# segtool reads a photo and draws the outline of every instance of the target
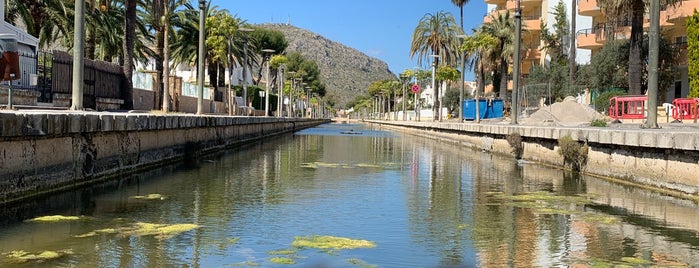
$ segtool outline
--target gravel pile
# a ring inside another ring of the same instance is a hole
[[[524,125],[551,126],[578,126],[589,125],[592,120],[605,118],[604,116],[593,109],[585,105],[577,103],[574,97],[567,97],[562,102],[558,102],[541,108],[527,117],[522,119],[520,123]]]

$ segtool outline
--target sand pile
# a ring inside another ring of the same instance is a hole
[[[533,113],[528,117],[522,119],[520,123],[524,125],[559,126],[574,126],[589,125],[592,120],[605,118],[604,116],[593,109],[585,105],[577,103],[574,97],[567,97],[562,102],[558,102],[551,105],[540,108],[539,110]]]

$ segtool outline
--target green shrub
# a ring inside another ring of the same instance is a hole
[[[607,124],[606,120],[602,119],[595,119],[591,121],[590,125],[593,127],[606,127],[607,125]]]
[[[518,160],[519,159],[520,159],[522,155],[523,151],[523,147],[522,138],[520,134],[516,132],[512,133],[511,133],[506,136],[506,139],[508,143],[512,148],[512,152]]]
[[[608,110],[609,108],[609,100],[613,97],[615,96],[626,95],[627,93],[623,91],[619,90],[610,90],[612,91],[607,91],[600,94],[593,102],[595,109],[599,112],[604,112]]]
[[[558,139],[558,143],[559,147],[557,152],[564,157],[564,164],[568,167],[576,171],[580,171],[585,164],[587,160],[587,156],[589,147],[587,145],[583,145],[578,142],[574,140],[569,136],[565,136]]]

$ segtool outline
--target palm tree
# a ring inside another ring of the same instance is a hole
[[[124,99],[124,108],[129,109],[133,109],[132,81],[134,65],[134,51],[136,38],[137,10],[137,0],[125,0],[125,34],[123,51],[124,59],[123,69],[126,77],[127,88],[121,92]]]
[[[491,13],[491,21],[482,25],[482,31],[496,38],[498,42],[497,47],[493,52],[498,57],[499,69],[496,73],[500,76],[499,88],[494,87],[494,91],[504,99],[506,99],[507,90],[508,72],[509,60],[512,56],[514,48],[514,37],[515,25],[514,18],[510,16],[509,12],[496,15]]]
[[[26,0],[24,1],[11,1],[7,2],[6,21],[15,24],[20,23],[26,25],[27,31],[31,35],[40,39],[39,47],[43,47],[61,38],[71,36],[69,28],[72,28],[73,23],[68,13],[71,7],[67,7],[63,0]]]
[[[617,0],[613,1],[598,1],[598,5],[602,11],[607,17],[607,21],[615,21],[624,20],[630,17],[631,27],[628,70],[629,94],[636,95],[642,94],[643,64],[642,46],[643,42],[643,23],[646,4],[645,0]],[[681,2],[681,0],[667,0],[662,3],[672,6],[674,6]]]
[[[460,8],[460,27],[463,33],[464,30],[463,21],[463,6],[469,2],[469,0],[451,0],[451,2],[455,5]]]
[[[474,34],[466,38],[461,48],[470,56],[470,65],[471,70],[475,70],[477,74],[477,89],[476,93],[477,95],[484,90],[485,84],[485,76],[486,72],[492,69],[492,60],[498,45],[498,40],[494,37],[478,29]]]
[[[456,36],[462,33],[461,29],[457,26],[453,14],[441,11],[435,14],[428,13],[423,16],[414,30],[412,37],[410,53],[411,60],[417,53],[418,59],[418,64],[421,64],[423,59],[427,59],[432,55],[440,55],[435,60],[434,64],[439,66],[439,59],[443,60],[446,65],[454,65],[458,57],[458,40]],[[435,119],[441,118],[441,111],[436,108],[439,107],[439,98],[436,97],[433,107]],[[435,96],[439,96],[439,89],[435,88]]]

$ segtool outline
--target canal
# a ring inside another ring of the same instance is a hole
[[[371,125],[338,123],[324,125],[234,148],[190,162],[164,167],[86,188],[44,197],[30,202],[0,207],[0,267],[6,267],[409,267],[597,267],[632,266],[699,267],[699,206],[695,203],[527,162],[383,129]]]

